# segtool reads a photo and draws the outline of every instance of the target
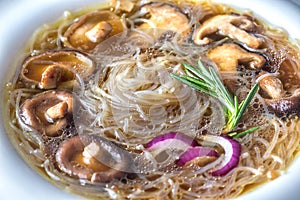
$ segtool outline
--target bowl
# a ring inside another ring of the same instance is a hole
[[[76,10],[96,4],[105,1],[97,0],[63,0],[65,1],[55,0],[50,1],[44,0],[33,0],[29,1],[23,0],[13,0],[11,1],[0,1],[0,36],[1,40],[0,45],[0,65],[1,97],[3,97],[3,88],[14,72],[12,68],[16,62],[15,58],[22,50],[27,41],[35,29],[48,22],[51,22],[63,15],[64,11],[69,10]],[[1,110],[0,137],[0,199],[26,199],[35,200],[42,199],[46,200],[50,199],[63,200],[75,200],[80,198],[57,188],[28,166],[24,160],[17,154],[6,134],[3,115],[3,99],[1,99],[0,112]],[[255,15],[266,21],[270,24],[281,27],[288,31],[292,39],[300,36],[300,27],[298,26],[300,19],[300,7],[288,1],[280,0],[269,1],[253,0],[249,1],[229,0],[214,0],[217,2],[229,4],[240,9],[248,9],[253,11]],[[298,192],[298,188],[300,184],[300,158],[298,157],[286,171],[287,172],[275,180],[262,185],[256,189],[241,196],[237,199],[255,199],[259,200],[272,199],[297,199]]]

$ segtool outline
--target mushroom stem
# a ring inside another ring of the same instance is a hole
[[[83,161],[87,164],[91,164],[91,160],[92,158],[97,156],[98,153],[99,155],[100,147],[94,142],[91,143],[84,148],[84,150],[82,154],[84,158]]]
[[[95,26],[85,33],[85,35],[90,41],[94,43],[98,43],[105,39],[111,32],[112,31],[112,27],[111,24],[105,21],[98,22]]]
[[[56,88],[58,84],[61,79],[63,71],[61,67],[54,65],[50,65],[44,70],[41,76],[40,87],[41,88],[45,89],[49,89]]]
[[[63,101],[64,102],[61,102],[57,104],[52,107],[51,107],[46,111],[45,116],[48,122],[53,123],[55,120],[63,118],[68,112],[68,106],[67,102]]]

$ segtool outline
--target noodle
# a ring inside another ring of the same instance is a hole
[[[133,10],[128,13],[122,10],[122,0],[117,0],[115,7],[99,9],[114,12],[118,17],[123,31],[106,39],[93,49],[84,53],[95,62],[95,72],[86,78],[75,72],[76,62],[68,61],[75,68],[69,69],[75,76],[74,80],[59,85],[57,89],[70,90],[70,83],[80,105],[72,117],[73,122],[68,125],[61,135],[53,137],[40,133],[22,120],[21,109],[25,101],[45,91],[37,86],[27,87],[18,70],[8,87],[9,125],[11,129],[10,137],[20,154],[49,180],[64,190],[92,199],[220,199],[228,199],[237,197],[252,188],[274,178],[271,173],[282,173],[293,160],[300,148],[300,122],[297,116],[278,116],[269,110],[266,94],[262,92],[256,94],[252,103],[234,131],[246,130],[259,125],[259,130],[236,139],[242,147],[239,165],[224,176],[213,177],[210,172],[221,164],[225,156],[221,156],[204,166],[180,167],[173,164],[178,157],[178,151],[165,150],[169,157],[161,163],[144,145],[154,138],[168,132],[180,132],[193,138],[203,145],[214,146],[202,140],[200,135],[209,134],[221,134],[227,121],[224,111],[224,100],[207,96],[172,78],[169,74],[182,74],[186,73],[182,66],[183,62],[195,64],[200,60],[218,70],[218,66],[209,57],[207,52],[221,45],[233,43],[242,47],[252,53],[263,55],[267,63],[260,69],[249,69],[239,62],[236,70],[220,71],[220,75],[226,86],[232,84],[231,90],[241,99],[245,97],[254,83],[259,83],[264,79],[278,77],[284,81],[283,86],[287,94],[291,94],[300,87],[300,56],[299,45],[290,41],[286,31],[272,27],[258,19],[254,19],[260,31],[254,35],[264,41],[263,48],[259,49],[250,47],[229,37],[218,38],[205,46],[196,45],[191,42],[192,32],[203,25],[208,18],[221,14],[235,13],[252,17],[252,13],[237,11],[224,5],[215,4],[208,0],[198,2],[190,1],[169,1],[184,11],[189,18],[188,25],[192,27],[187,40],[179,33],[160,35],[161,31],[147,14],[141,11],[140,7],[149,1],[137,1]],[[127,177],[107,183],[95,182],[87,179],[70,176],[59,168],[54,156],[62,142],[83,133],[93,134],[107,139],[130,153],[138,173],[133,177]],[[63,17],[56,22],[44,26],[36,30],[29,41],[24,55],[34,56],[50,50],[73,49],[64,45],[68,39],[64,34],[71,25],[79,21],[81,16],[90,12],[90,10],[73,13],[66,11]],[[63,61],[38,60],[34,64],[45,65],[58,65]],[[141,24],[147,25],[149,29],[138,29]],[[260,70],[264,70],[268,72],[258,76]],[[21,54],[20,59],[25,59]]]

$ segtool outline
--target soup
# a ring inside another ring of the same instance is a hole
[[[233,198],[256,186],[280,176],[294,158],[299,146],[298,128],[299,46],[290,41],[286,33],[270,26],[248,12],[239,11],[224,5],[215,4],[209,1],[193,2],[147,2],[113,1],[109,7],[71,13],[44,28],[39,29],[28,43],[28,47],[24,53],[25,57],[8,86],[10,130],[10,137],[19,153],[25,157],[29,164],[58,186],[86,198],[181,199],[208,198]]]

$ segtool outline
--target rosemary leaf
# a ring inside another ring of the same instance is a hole
[[[238,133],[236,132],[228,134],[230,136],[234,138],[240,138],[248,134],[249,133],[253,132],[259,129],[261,127],[257,126],[259,127],[254,127],[242,132]]]
[[[201,84],[200,83],[199,85],[200,81],[197,83],[196,83],[192,81],[194,79],[183,75],[180,75],[180,76],[173,74],[171,74],[172,77],[191,87],[197,90],[201,91],[201,92],[213,97],[217,98],[216,94],[212,92],[207,88]],[[205,84],[204,81],[203,83]]]
[[[252,88],[248,94],[238,110],[238,111],[235,121],[234,126],[236,126],[236,125],[244,113],[246,109],[251,102],[259,88],[259,86],[257,82]]]
[[[209,69],[213,79],[217,85],[217,87],[221,96],[226,100],[229,104],[234,105],[234,103],[231,95],[227,89],[221,81],[219,77],[215,71],[211,66]],[[232,107],[234,107],[233,105]]]
[[[193,73],[196,77],[201,79],[211,85],[213,84],[212,79],[208,76],[207,75],[208,72],[207,71],[205,67],[204,68],[204,72],[202,68],[196,68],[186,63],[183,63],[183,65],[185,68],[185,70],[187,70]]]

